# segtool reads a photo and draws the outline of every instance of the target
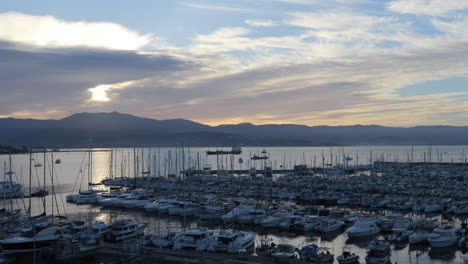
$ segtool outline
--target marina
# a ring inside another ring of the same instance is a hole
[[[5,161],[5,177],[12,176],[11,182],[22,186],[23,199],[4,199],[4,213],[1,244],[5,261],[22,263],[31,259],[71,263],[148,263],[407,263],[415,261],[422,263],[439,263],[462,262],[467,258],[468,174],[462,151],[451,157],[449,147],[446,156],[436,161],[424,160],[424,155],[407,146],[397,151],[379,153],[369,149],[358,151],[347,146],[362,161],[357,163],[345,149],[301,148],[297,149],[269,148],[269,159],[241,164],[238,156],[228,155],[221,159],[215,155],[203,156],[204,149],[148,149],[109,149],[105,151],[55,152],[48,151],[29,155],[12,155],[12,166],[8,164],[10,156],[1,156]],[[259,149],[244,149],[240,158],[248,161],[252,153],[259,153]],[[27,253],[28,260],[18,256],[18,252]],[[30,195],[41,190],[47,191],[38,196]],[[31,188],[29,188],[29,165],[31,169]],[[421,158],[419,162],[407,162],[417,157]],[[40,159],[43,167],[34,166]],[[395,160],[400,154],[403,160]]]

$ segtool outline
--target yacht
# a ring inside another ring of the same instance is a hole
[[[394,233],[406,231],[412,228],[413,224],[413,221],[410,219],[403,218],[396,221],[395,222],[392,228],[392,232]]]
[[[287,230],[298,224],[300,224],[304,221],[302,216],[298,215],[288,215],[284,221],[280,223],[279,227]]]
[[[351,253],[348,251],[343,251],[343,254],[337,257],[337,260],[339,264],[358,264],[359,262],[359,256],[353,253]]]
[[[452,226],[448,225],[444,225],[440,227],[435,229],[434,229],[427,239],[431,246],[432,247],[448,247],[457,244],[458,240],[456,233],[457,229]]]
[[[179,237],[175,240],[173,248],[177,250],[180,249],[193,249],[197,251],[204,251],[208,248],[210,240],[211,233],[209,231],[201,229],[192,229],[185,232],[181,233]]]
[[[151,212],[168,213],[170,208],[179,206],[179,202],[177,200],[173,199],[159,199],[161,200],[157,200],[151,203],[148,203],[144,206],[144,210],[147,212]]]
[[[25,254],[30,253],[41,250],[46,247],[56,245],[58,238],[71,238],[71,236],[68,232],[66,227],[54,226],[40,231],[34,235],[28,234],[13,237],[0,240],[0,245],[3,249],[3,253],[7,255],[14,254]]]
[[[240,224],[253,224],[256,219],[260,219],[260,222],[262,218],[266,217],[266,211],[262,209],[251,209],[248,214],[240,215],[237,218],[237,222]]]
[[[417,244],[422,243],[426,241],[430,234],[431,233],[426,230],[418,230],[409,235],[408,240],[409,244]]]
[[[231,223],[235,222],[240,215],[242,215],[249,214],[250,210],[250,208],[242,207],[239,207],[235,208],[226,214],[222,215],[221,218],[224,223]]]
[[[429,204],[424,207],[424,212],[427,213],[433,213],[440,212],[442,209],[441,205],[437,204]]]
[[[337,231],[341,229],[344,225],[344,223],[335,219],[322,219],[320,222],[320,223],[315,229],[317,232],[326,233]]]
[[[218,205],[215,204],[211,205],[206,205],[202,207],[201,211],[200,211],[195,215],[201,220],[210,220],[217,219],[219,220],[221,218],[225,211],[225,206],[221,205],[222,204]]]
[[[115,197],[107,198],[103,199],[99,201],[99,204],[104,207],[110,207],[117,206],[119,203],[124,201],[126,197],[130,196],[130,193],[122,193]]]
[[[150,199],[151,198],[146,195],[139,195],[135,197],[133,199],[122,202],[122,206],[129,209],[139,208],[143,208],[146,204],[151,202]]]
[[[13,181],[1,181],[0,184],[0,199],[17,198],[22,196],[21,187],[23,187],[19,184]],[[6,172],[7,174],[9,173],[13,174],[13,172]]]
[[[316,227],[320,224],[321,218],[322,217],[316,216],[306,216],[302,218],[302,220],[297,221],[293,224],[292,224],[290,228],[293,230],[306,231],[310,231],[315,230]]]
[[[164,248],[173,247],[174,245],[174,241],[177,239],[178,235],[177,233],[171,232],[163,232],[159,233],[153,234],[151,236],[152,244],[156,247],[166,247]]]
[[[223,231],[214,235],[210,241],[208,248],[209,251],[219,251],[231,253],[237,253],[243,250],[248,251],[252,250],[255,242],[255,233],[236,231]]]
[[[82,244],[89,245],[93,245],[98,244],[100,240],[104,238],[105,234],[106,236],[109,231],[109,229],[108,225],[102,222],[96,221],[97,222],[92,222],[88,224],[78,225],[80,226],[73,225],[72,228],[76,230],[75,234],[72,238],[78,239],[84,243]]]
[[[294,246],[287,244],[279,244],[272,250],[271,255],[273,258],[280,259],[289,259],[296,258],[296,249]]]
[[[395,222],[401,219],[402,215],[401,213],[395,212],[391,212],[385,217],[378,220],[377,223],[382,230],[383,231],[391,231]]]
[[[375,239],[370,242],[368,246],[369,250],[366,257],[365,256],[366,264],[390,264],[390,247],[389,243],[383,240]]]
[[[105,240],[112,242],[120,242],[127,239],[131,238],[135,238],[140,236],[144,234],[144,231],[146,227],[146,224],[138,224],[131,220],[127,219],[122,219],[116,221],[109,226],[109,232],[107,235]]]
[[[90,190],[80,191],[79,194],[75,195],[71,195],[67,196],[67,201],[69,201],[69,196],[73,197],[71,198],[72,202],[76,203],[77,204],[97,204],[99,201],[97,194],[102,191],[91,190],[90,188]]]
[[[287,217],[290,213],[286,211],[278,211],[272,215],[265,218],[260,221],[260,225],[265,228],[270,228],[279,227],[279,226]]]
[[[4,208],[0,209],[0,224],[3,224],[10,223],[15,221],[20,217],[21,213],[21,209],[16,209],[11,211]]]
[[[347,234],[349,238],[358,237],[372,236],[377,234],[380,233],[380,229],[377,225],[375,220],[371,219],[361,219],[354,223],[351,227],[346,230],[346,234]]]
[[[180,201],[177,206],[172,207],[168,208],[168,211],[169,215],[191,216],[196,214],[200,208],[199,205],[188,201]]]

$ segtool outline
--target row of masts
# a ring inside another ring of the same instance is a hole
[[[291,170],[297,165],[301,164],[313,168],[346,167],[363,165],[367,165],[371,166],[375,162],[452,162],[458,162],[452,158],[446,159],[447,153],[440,151],[438,146],[435,148],[430,145],[426,151],[415,153],[413,145],[406,153],[395,154],[382,152],[377,152],[370,150],[368,156],[363,158],[359,156],[360,152],[350,153],[345,151],[345,147],[330,147],[328,155],[323,149],[321,155],[313,155],[306,159],[306,152],[302,153],[302,159],[287,158],[285,152],[282,159],[254,160],[238,158],[234,155],[216,155],[216,160],[211,164],[207,156],[201,151],[194,151],[181,145],[172,149],[149,148],[130,149],[111,149],[109,161],[109,178],[129,177],[152,176],[158,177],[163,176],[170,176],[181,177],[183,172],[190,170],[195,170],[200,171],[207,164],[218,170],[232,171],[252,168],[263,169],[267,167],[277,170]],[[468,162],[463,148],[460,162]]]

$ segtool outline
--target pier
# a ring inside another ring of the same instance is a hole
[[[283,175],[289,174],[293,174],[305,176],[308,175],[312,175],[316,173],[326,173],[327,168],[315,168],[299,167],[301,168],[289,169],[256,169],[255,172],[256,175],[263,175],[267,176],[284,174]],[[209,171],[211,175],[227,174],[234,175],[246,175],[253,174],[252,170],[242,169],[236,169],[232,170],[213,170]],[[202,170],[185,170],[180,173],[186,176],[193,175],[202,175],[207,174],[208,171]],[[342,172],[346,174],[351,174],[355,173],[359,171],[366,171],[370,168],[358,168],[351,167],[347,168],[341,168]]]
[[[224,263],[237,264],[249,264],[247,263],[256,264],[278,263],[274,258],[249,255],[240,255],[216,252],[202,252],[183,250],[176,250],[162,248],[142,247],[137,247],[135,246],[131,249],[123,247],[107,246],[103,246],[95,253],[95,260],[90,263],[101,263],[101,262],[114,264],[133,263],[138,263],[191,264],[220,264]],[[290,263],[288,262],[280,262],[283,263]]]

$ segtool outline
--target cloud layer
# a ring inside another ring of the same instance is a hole
[[[15,28],[0,31],[0,93],[0,116],[54,118],[80,111],[117,111],[161,119],[170,118],[186,118],[209,124],[251,122],[260,124],[271,123],[293,123],[311,125],[333,125],[374,124],[397,126],[408,126],[430,124],[468,125],[468,92],[450,92],[420,96],[399,96],[397,91],[403,87],[431,80],[441,80],[457,76],[466,77],[468,72],[468,18],[462,0],[443,5],[441,1],[420,0],[392,1],[380,4],[379,9],[361,7],[368,1],[334,1],[324,6],[323,1],[283,0],[279,4],[301,6],[296,10],[287,10],[269,18],[263,13],[257,14],[251,6],[234,7],[197,2],[180,2],[180,6],[197,10],[202,9],[214,12],[242,13],[236,26],[221,24],[208,32],[196,32],[188,38],[187,44],[177,45],[168,44],[162,49],[155,45],[158,34],[144,35],[116,23],[64,21],[51,16],[34,16],[12,12],[0,14],[0,28],[13,23]]]

